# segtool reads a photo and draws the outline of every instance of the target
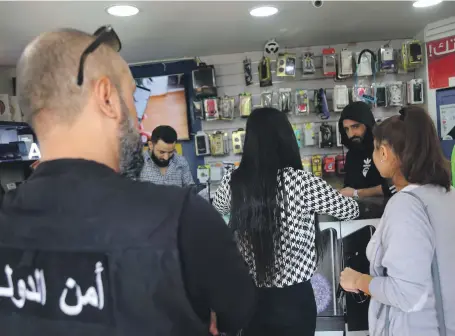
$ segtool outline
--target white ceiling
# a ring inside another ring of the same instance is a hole
[[[266,0],[267,3],[276,5],[280,10],[278,15],[267,18],[251,18],[248,10],[262,3],[257,2],[221,1],[200,2],[146,1],[128,2],[134,4],[142,10],[137,16],[126,18],[112,17],[105,12],[106,7],[119,1],[83,1],[79,2],[59,1],[44,2],[34,1],[29,2],[21,1],[0,2],[0,66],[11,66],[15,64],[22,50],[27,43],[41,32],[66,27],[75,28],[90,32],[104,24],[112,24],[123,42],[122,54],[128,62],[138,62],[159,59],[209,55],[261,50],[266,40],[276,37],[281,46],[292,47],[392,39],[413,37],[429,23],[449,17],[455,13],[455,1],[446,1],[436,7],[421,9],[413,8],[411,1],[325,1],[323,7],[318,9],[313,7],[310,1],[299,1],[287,2]]]

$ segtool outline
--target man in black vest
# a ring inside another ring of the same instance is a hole
[[[233,331],[244,327],[254,312],[254,286],[230,233],[221,217],[205,200],[182,189],[137,182],[123,176],[119,172],[137,175],[141,169],[141,147],[133,98],[134,82],[126,62],[119,56],[120,42],[111,27],[103,27],[92,36],[75,30],[66,30],[43,34],[28,45],[18,63],[17,76],[21,107],[33,126],[41,147],[42,161],[30,178],[15,191],[6,195],[0,214],[0,292],[0,323],[3,335],[14,336],[81,336],[143,336],[207,335],[209,331],[210,311],[217,314],[217,326],[220,331]]]

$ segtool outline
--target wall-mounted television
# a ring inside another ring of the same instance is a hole
[[[190,140],[188,111],[187,108],[187,98],[184,78],[184,74],[166,75],[164,76],[140,78],[135,78],[136,86],[136,90],[134,96],[138,119],[140,123],[142,134],[150,137],[152,132],[157,126],[164,125],[168,125],[172,127],[176,130],[178,136],[178,140]]]

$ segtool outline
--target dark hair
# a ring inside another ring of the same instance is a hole
[[[441,186],[450,191],[451,180],[448,162],[444,157],[441,149],[439,140],[432,120],[425,110],[419,107],[405,107],[400,112],[401,116],[395,116],[387,119],[375,127],[373,133],[376,143],[376,147],[385,142],[390,145],[400,161],[400,170],[407,182],[423,185],[430,184]]]
[[[242,157],[239,167],[232,174],[231,183],[232,197],[231,220],[230,224],[238,238],[252,248],[258,283],[269,282],[278,269],[275,260],[276,253],[282,248],[280,242],[281,234],[280,229],[282,219],[286,217],[287,207],[287,199],[284,184],[283,169],[290,167],[296,169],[303,169],[297,141],[292,127],[285,114],[273,108],[260,108],[253,111],[247,120],[246,133]],[[319,247],[319,229],[316,225],[317,246]],[[281,181],[278,188],[278,177]]]
[[[177,134],[175,130],[175,129],[170,126],[164,125],[155,128],[152,133],[151,138],[151,142],[155,144],[160,140],[168,144],[172,144],[176,142],[177,140]]]

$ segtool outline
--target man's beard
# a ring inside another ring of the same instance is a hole
[[[365,134],[362,136],[355,136],[349,139],[350,143],[350,149],[352,149],[360,151],[370,150],[373,145],[373,138],[371,132],[372,131],[366,130]]]
[[[137,179],[141,173],[144,163],[144,159],[142,153],[143,145],[139,131],[135,128],[134,123],[129,115],[129,110],[122,98],[120,97],[122,113],[122,119],[120,125],[119,144],[120,142],[120,173],[123,175],[133,179]]]
[[[151,157],[153,161],[158,167],[163,168],[168,167],[169,163],[170,163],[170,159],[166,160],[160,160],[154,153],[152,149],[151,153]]]

